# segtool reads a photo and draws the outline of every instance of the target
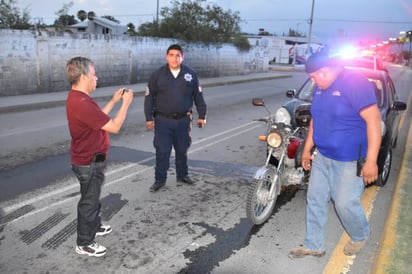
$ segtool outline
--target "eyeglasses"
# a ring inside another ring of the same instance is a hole
[[[95,75],[86,75],[87,77],[92,78],[95,80],[98,80],[98,77]]]

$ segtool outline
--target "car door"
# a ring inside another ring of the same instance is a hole
[[[390,141],[393,148],[396,144],[396,140],[398,135],[398,130],[400,118],[400,113],[394,105],[398,98],[396,92],[395,87],[391,79],[388,77],[386,82],[386,86],[388,103],[388,111],[386,119],[386,123],[387,129],[390,133],[390,137],[391,137]]]

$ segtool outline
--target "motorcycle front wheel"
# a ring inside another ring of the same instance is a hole
[[[279,187],[276,183],[278,179],[274,180],[270,174],[266,174],[258,179],[254,179],[248,189],[246,208],[247,217],[248,217],[254,225],[259,225],[267,221],[271,215],[276,203],[277,197],[279,192],[277,188]],[[273,198],[269,197],[270,189],[274,181]]]

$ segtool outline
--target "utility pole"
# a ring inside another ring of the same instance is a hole
[[[156,17],[156,22],[158,26],[159,24],[159,0],[157,0],[157,4]]]
[[[412,46],[412,30],[406,32],[406,36],[408,37],[409,45],[409,51],[408,58],[409,56],[408,61],[408,66],[410,66],[411,65],[412,51],[411,52]]]
[[[310,51],[311,45],[311,36],[312,30],[313,18],[314,10],[315,0],[312,0],[311,15],[311,16],[308,22],[309,24],[308,43],[307,41],[307,51],[308,53],[312,51]]]

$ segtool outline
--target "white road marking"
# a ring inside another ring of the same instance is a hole
[[[210,146],[214,145],[227,140],[236,136],[252,130],[257,127],[261,127],[261,123],[253,121],[227,130],[219,133],[197,141],[193,143],[193,145],[202,144],[200,143],[208,142],[205,144],[193,149],[189,149],[188,155],[190,154],[203,149]],[[74,183],[63,188],[53,191],[47,193],[25,201],[4,208],[5,215],[12,212],[23,206],[28,204],[32,204],[46,199],[54,197],[60,194],[74,189],[79,187],[78,183]],[[128,169],[135,168],[139,167],[140,164],[149,161],[154,160],[156,156],[151,156],[140,161],[136,163],[126,165],[112,170],[106,173],[106,177],[123,171]],[[105,183],[106,187],[120,182],[135,176],[148,170],[154,167],[147,167],[140,170],[132,172],[115,180]],[[62,204],[75,198],[77,198],[78,195],[64,199],[60,200],[54,203],[51,203],[44,207],[33,211],[26,214],[24,216],[32,215],[43,211],[57,205]],[[209,142],[208,141],[219,137],[223,135],[228,135],[213,142]],[[10,221],[9,223],[17,220],[21,218],[21,217]],[[240,130],[245,127],[247,129]]]

